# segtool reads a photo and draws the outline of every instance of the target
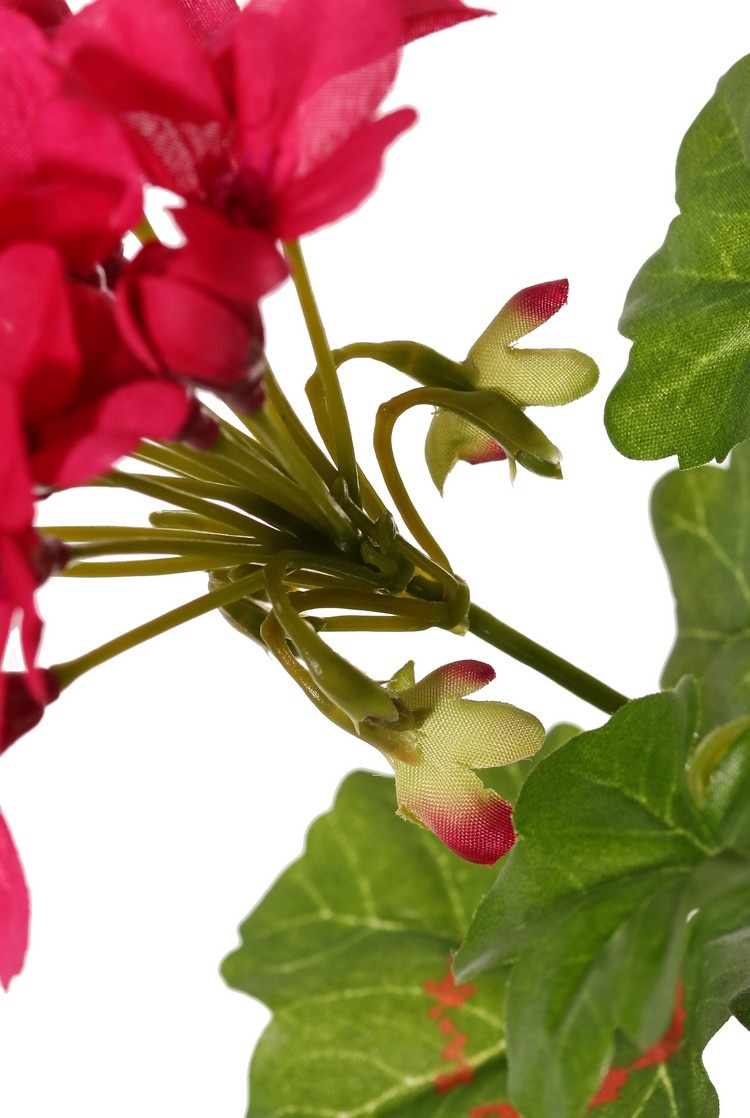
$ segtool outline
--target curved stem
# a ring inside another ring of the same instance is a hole
[[[580,698],[606,713],[611,714],[628,702],[628,698],[579,668],[502,622],[480,607],[472,604],[468,613],[469,631],[487,643],[546,676]]]
[[[389,491],[405,523],[418,543],[432,560],[447,571],[451,571],[449,560],[430,533],[410,497],[402,479],[396,463],[392,442],[393,428],[400,415],[414,405],[423,402],[420,395],[425,389],[416,389],[381,405],[376,415],[374,435],[374,447],[383,476]]]
[[[333,437],[335,462],[345,481],[352,499],[359,502],[359,479],[350,424],[335,364],[315,299],[307,270],[298,241],[284,243],[284,252],[297,292],[323,386],[328,414]]]
[[[295,657],[289,647],[286,634],[276,616],[272,612],[261,625],[261,636],[269,650],[288,674],[299,686],[317,709],[337,725],[349,733],[353,732],[350,720],[318,687],[310,674]]]

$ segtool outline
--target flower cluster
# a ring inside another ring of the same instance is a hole
[[[413,39],[485,13],[453,0],[255,0],[242,10],[231,0],[96,0],[74,15],[63,0],[0,0],[0,653],[4,657],[12,628],[19,627],[25,672],[0,672],[0,750],[30,727],[59,692],[60,680],[37,665],[42,628],[35,601],[36,588],[67,562],[66,548],[35,530],[35,501],[56,490],[88,483],[145,440],[210,446],[219,430],[202,411],[195,391],[206,387],[248,413],[263,403],[264,336],[259,301],[283,281],[288,270],[280,245],[338,219],[361,203],[377,183],[385,151],[416,119],[411,108],[381,115],[380,107],[395,78],[402,46]],[[161,187],[176,195],[173,214],[182,243],[162,244],[144,216],[145,190]],[[25,886],[5,824],[0,863],[6,898],[14,895],[12,928],[23,928]],[[24,946],[15,934],[0,937],[0,978],[5,982],[19,968]],[[127,234],[137,238],[137,251],[123,252]]]

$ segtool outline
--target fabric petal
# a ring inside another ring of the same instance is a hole
[[[331,156],[303,178],[295,179],[284,186],[273,200],[269,225],[281,240],[291,240],[329,224],[357,208],[374,190],[381,176],[385,149],[416,122],[417,116],[413,109],[404,108],[362,126]]]
[[[468,7],[460,0],[399,0],[405,26],[404,42],[408,42],[465,21],[488,15],[495,15],[492,11]]]
[[[260,230],[244,227],[232,227],[222,216],[202,206],[189,205],[174,212],[175,221],[187,239],[187,244],[171,255],[169,269],[174,278],[192,284],[240,306],[257,301],[280,284],[288,274],[288,269],[270,236]]]
[[[12,979],[22,970],[28,946],[30,906],[28,889],[22,865],[9,828],[4,818],[0,813],[0,982],[7,992]]]
[[[478,374],[483,387],[497,389],[521,406],[557,406],[567,404],[589,393],[597,384],[599,373],[597,365],[588,355],[573,349],[520,349],[508,348],[485,361]]]
[[[238,120],[237,161],[241,167],[251,167],[270,183],[272,194],[293,176],[302,178],[327,158],[358,128],[376,112],[396,76],[403,33],[402,19],[395,0],[346,0],[255,0],[243,10],[235,28],[235,65]]]
[[[26,15],[38,26],[44,29],[51,29],[57,26],[65,19],[70,16],[71,12],[65,0],[3,0],[6,5]]]
[[[400,697],[408,709],[416,713],[423,709],[434,708],[439,701],[456,699],[475,692],[494,680],[496,673],[490,664],[476,660],[461,660],[442,665],[409,688],[400,691]]]
[[[506,459],[507,455],[504,449],[485,432],[463,417],[441,408],[433,415],[425,443],[425,457],[429,472],[435,486],[442,495],[447,477],[458,461],[465,461],[473,465]]]
[[[41,447],[31,458],[35,478],[43,485],[61,488],[76,485],[107,472],[118,459],[128,455],[144,437],[163,442],[176,439],[190,415],[193,399],[184,387],[175,382],[155,379],[141,379],[122,386],[46,425],[41,432]]]
[[[428,770],[421,764],[410,764],[396,759],[394,763],[398,814],[431,830],[454,852],[468,861],[481,864],[492,864],[510,849],[516,837],[512,822],[512,808],[497,793],[484,787],[478,777],[468,769],[451,769],[447,772],[431,766]]]
[[[201,122],[222,120],[227,112],[210,64],[196,36],[180,0],[149,0],[148,4],[124,3],[120,0],[95,0],[64,23],[56,39],[56,49],[65,64],[96,93],[112,112],[150,113],[179,122]]]
[[[540,284],[524,289],[510,299],[471,348],[463,366],[466,375],[474,386],[500,391],[512,401],[522,407],[533,405],[555,406],[568,403],[592,390],[598,380],[598,368],[591,358],[577,350],[559,349],[513,349],[512,343],[544,323],[566,303],[568,294],[567,279]]]
[[[469,358],[473,357],[475,350],[480,354],[485,348],[491,353],[499,347],[506,347],[540,326],[555,314],[567,303],[569,288],[567,278],[533,285],[518,292],[504,305],[470,351]]]

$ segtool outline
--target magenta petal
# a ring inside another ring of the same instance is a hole
[[[177,0],[178,5],[197,40],[203,45],[207,44],[216,35],[225,30],[232,24],[239,14],[239,10],[235,0]]]
[[[96,0],[62,25],[56,45],[77,78],[81,78],[110,110],[129,113],[138,112],[171,119],[173,123],[219,121],[225,118],[225,105],[211,66],[185,14],[184,5],[175,0],[150,0],[146,3],[124,3],[120,0]]]
[[[405,108],[361,126],[326,162],[319,165],[306,177],[290,182],[274,199],[273,231],[282,239],[291,240],[332,222],[352,211],[363,202],[374,189],[381,175],[383,160],[386,150],[394,140],[416,122],[417,116],[414,110]]]
[[[108,471],[118,459],[130,453],[144,437],[159,441],[176,439],[190,416],[191,397],[184,387],[175,382],[143,378],[124,385],[49,425],[42,432],[42,447],[32,458],[34,476],[41,484],[63,488],[79,484]]]
[[[4,0],[6,5],[23,13],[41,28],[48,29],[56,27],[71,14],[70,10],[65,0]]]
[[[404,41],[408,42],[440,30],[448,28],[458,23],[495,13],[488,10],[467,7],[461,0],[400,0],[405,27]]]
[[[28,947],[30,906],[28,889],[22,865],[10,831],[4,818],[0,813],[0,981],[6,992],[13,977],[21,972]]]
[[[288,274],[288,269],[270,236],[259,230],[246,227],[233,227],[220,215],[200,205],[194,204],[174,211],[175,220],[188,242],[168,257],[168,268],[171,276],[240,306],[255,302],[281,283]]]

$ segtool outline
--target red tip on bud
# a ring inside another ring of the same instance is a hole
[[[45,707],[58,698],[61,691],[60,683],[56,675],[49,669],[35,669],[35,676],[40,683],[44,697],[41,701],[29,690],[29,677],[27,673],[15,672],[5,672],[0,675],[0,694],[2,694],[2,707],[0,711],[0,753],[2,753],[20,737],[29,731],[41,720]]]
[[[518,310],[540,324],[546,321],[556,313],[568,302],[569,283],[567,279],[553,281],[549,281],[528,287],[519,292],[514,298]]]
[[[471,659],[466,659],[448,663],[441,668],[443,680],[465,685],[473,690],[484,686],[493,681],[496,677],[495,669],[488,663]]]

